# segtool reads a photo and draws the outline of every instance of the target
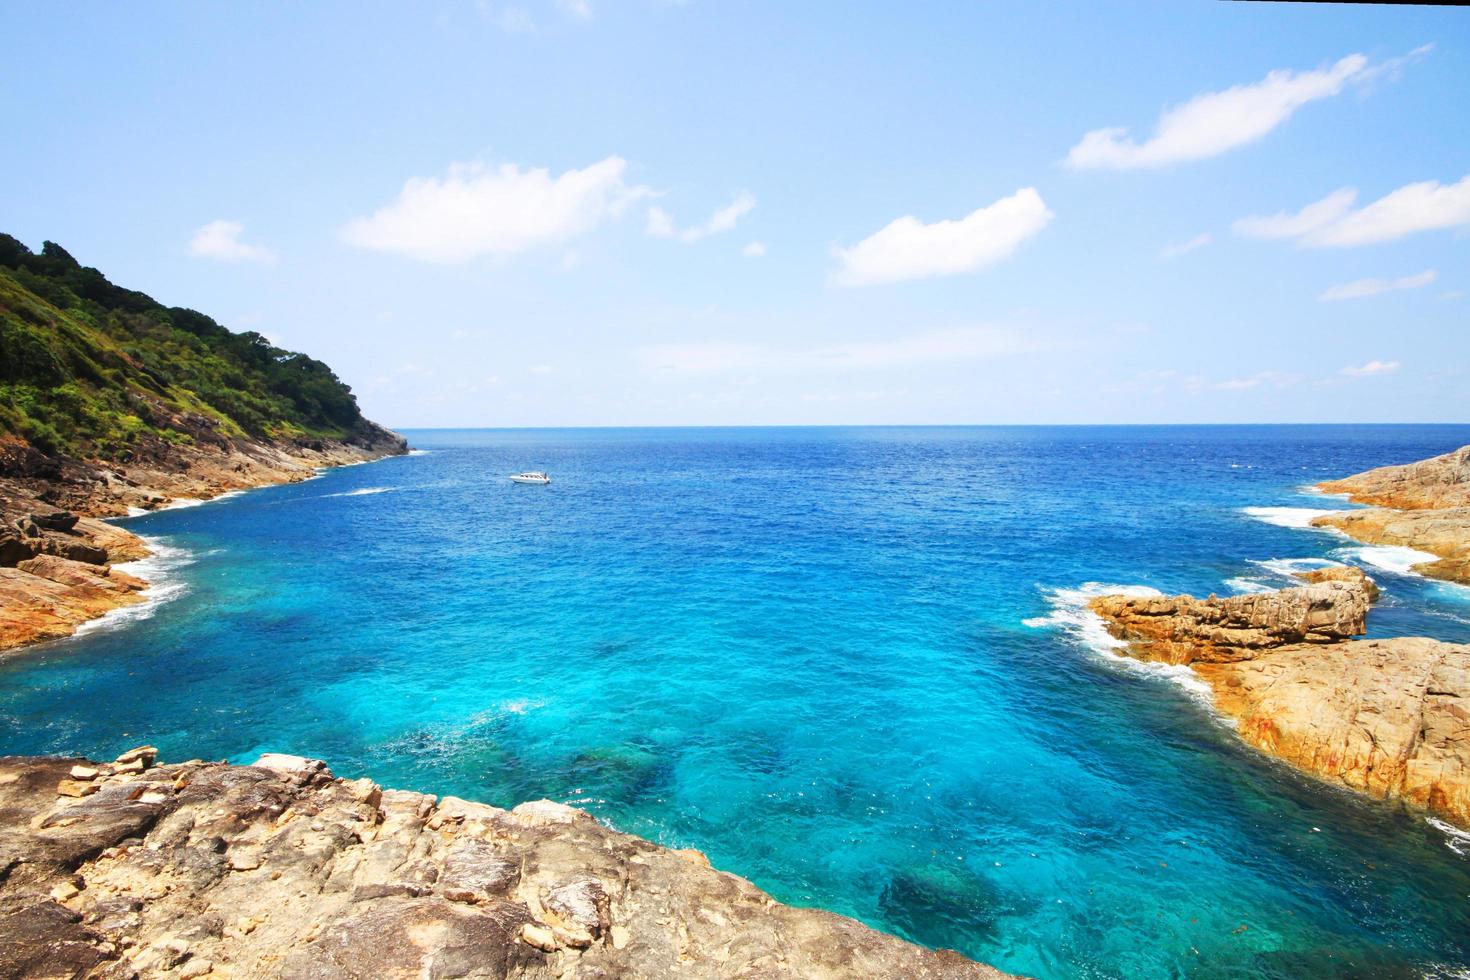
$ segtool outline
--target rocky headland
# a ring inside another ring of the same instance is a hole
[[[180,500],[206,500],[230,491],[308,479],[323,467],[363,462],[408,451],[403,438],[376,426],[354,441],[316,440],[275,444],[219,437],[184,447],[162,444],[123,463],[86,462],[48,456],[21,441],[0,442],[0,654],[37,642],[70,636],[78,627],[115,609],[145,601],[148,582],[112,566],[149,557],[150,551],[142,539],[101,519],[165,506]]]
[[[251,767],[196,761],[161,766],[146,746],[104,765],[78,758],[0,758],[0,975],[8,977],[128,977],[449,978],[469,977],[556,978],[999,978],[1006,975],[952,952],[926,950],[832,913],[784,906],[744,879],[713,869],[700,852],[671,850],[607,828],[582,811],[543,799],[510,810],[335,778],[321,761],[266,755]]]
[[[1319,778],[1380,798],[1400,800],[1463,827],[1470,827],[1470,647],[1419,637],[1363,640],[1366,616],[1378,589],[1360,568],[1342,567],[1308,572],[1308,584],[1271,593],[1218,598],[1101,596],[1089,605],[1136,659],[1186,665],[1210,687],[1216,708],[1236,723],[1246,742]]]
[[[37,253],[10,235],[0,234],[0,653],[30,643],[70,635],[77,626],[119,607],[145,601],[146,582],[113,566],[146,557],[149,551],[140,538],[98,520],[237,490],[309,478],[319,467],[364,461],[406,451],[404,440],[363,417],[352,391],[324,363],[301,353],[281,349],[259,332],[233,332],[197,310],[165,306],[143,293],[118,286],[50,241]]]
[[[1334,528],[1367,544],[1403,546],[1439,556],[1439,560],[1422,563],[1413,568],[1420,574],[1470,585],[1470,445],[1438,457],[1402,465],[1384,467],[1317,485],[1323,492],[1347,495],[1353,502],[1371,505],[1367,508],[1318,517],[1311,522],[1316,526]]]

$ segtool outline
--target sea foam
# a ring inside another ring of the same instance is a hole
[[[1058,588],[1048,591],[1044,599],[1052,609],[1047,615],[1024,620],[1023,624],[1032,628],[1058,630],[1078,644],[1111,664],[1145,675],[1169,680],[1183,688],[1193,696],[1208,703],[1210,699],[1210,689],[1188,666],[1139,661],[1120,652],[1129,644],[1109,633],[1102,617],[1087,608],[1090,599],[1105,595],[1122,595],[1139,598],[1160,597],[1163,593],[1151,587],[1139,585],[1123,585],[1089,582],[1075,589]]]
[[[80,636],[152,617],[161,605],[187,592],[187,584],[177,576],[179,570],[195,561],[195,555],[187,550],[167,544],[165,539],[143,535],[137,535],[152,552],[148,557],[114,565],[114,569],[145,580],[148,584],[140,594],[145,600],[141,603],[117,608],[78,626],[74,634]]]
[[[1445,844],[1449,849],[1462,856],[1470,856],[1470,833],[1434,817],[1427,817],[1426,822],[1444,834],[1446,839]]]
[[[1282,527],[1327,531],[1332,529],[1314,527],[1310,522],[1317,517],[1344,512],[1339,509],[1328,509],[1289,507],[1244,507],[1241,512],[1262,522]]]
[[[1420,576],[1412,570],[1414,565],[1440,560],[1438,555],[1402,546],[1377,545],[1350,549],[1346,552],[1366,563],[1378,568],[1403,575]]]

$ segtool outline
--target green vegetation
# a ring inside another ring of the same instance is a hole
[[[164,307],[145,294],[114,285],[95,269],[82,266],[61,247],[48,241],[37,255],[11,236],[0,234],[0,436],[20,436],[45,453],[88,459],[127,459],[141,443],[159,439],[176,444],[235,437],[274,440],[306,437],[349,439],[370,429],[351,392],[325,364],[303,354],[278,349],[257,332],[233,333],[207,316],[189,309]]]

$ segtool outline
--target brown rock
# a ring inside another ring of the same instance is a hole
[[[1289,643],[1338,641],[1363,634],[1370,597],[1364,581],[1326,581],[1271,593],[1197,599],[1189,596],[1157,597],[1100,596],[1089,607],[1103,617],[1114,636],[1130,641],[1135,657],[1174,664],[1249,659],[1258,651]]]
[[[56,781],[83,760],[0,758],[0,834],[11,862],[0,905],[0,976],[83,976],[110,958],[107,977],[216,974],[243,977],[348,978],[495,977],[640,977],[658,980],[692,977],[993,979],[1004,975],[950,952],[926,950],[831,913],[782,906],[750,883],[638,838],[612,831],[581,811],[544,801],[510,811],[462,800],[443,800],[333,778],[321,762],[276,756],[269,767],[197,762],[157,766],[84,799],[56,801]],[[49,894],[80,875],[87,884],[62,907]],[[271,873],[230,874],[230,867],[252,864],[257,854]],[[473,901],[450,901],[449,892],[462,893]]]
[[[1333,527],[1354,538],[1372,544],[1400,545],[1435,554],[1440,560],[1417,565],[1414,570],[1432,577],[1470,584],[1470,445],[1445,455],[1405,465],[1384,467],[1318,485],[1325,492],[1346,493],[1354,502],[1376,505],[1372,508],[1323,516],[1311,522],[1318,527]]]
[[[1319,777],[1382,798],[1394,798],[1424,808],[1462,826],[1470,826],[1470,647],[1420,638],[1349,641],[1363,630],[1371,581],[1358,569],[1332,569],[1309,573],[1320,580],[1310,585],[1267,594],[1198,600],[1188,596],[1145,599],[1104,595],[1091,604],[1114,635],[1129,641],[1128,653],[1141,659],[1188,665],[1211,686],[1217,708],[1237,720],[1244,740]]]
[[[1381,593],[1376,583],[1362,569],[1355,566],[1342,565],[1309,570],[1296,573],[1296,577],[1310,583],[1333,582],[1342,582],[1360,586],[1366,590],[1370,602],[1378,599]]]
[[[1238,720],[1242,737],[1252,744],[1311,773],[1380,798],[1397,798],[1438,814],[1461,826],[1470,827],[1470,646],[1446,644],[1423,637],[1357,641],[1331,646],[1289,646],[1249,661],[1197,664],[1195,670],[1214,688],[1217,707]]]

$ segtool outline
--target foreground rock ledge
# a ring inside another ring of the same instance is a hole
[[[1320,778],[1381,798],[1402,800],[1470,829],[1470,647],[1414,637],[1371,640],[1350,639],[1363,632],[1365,613],[1377,590],[1359,568],[1336,568],[1306,574],[1313,584],[1268,594],[1222,598],[1103,596],[1091,605],[1134,658],[1189,665],[1211,688],[1217,708],[1235,720],[1245,741]]]
[[[998,978],[1005,975],[950,951],[927,951],[833,913],[782,906],[743,878],[713,870],[698,851],[674,851],[606,828],[582,811],[544,800],[509,810],[338,779],[320,761],[267,755],[252,767],[196,761],[156,767],[153,750],[142,747],[105,766],[80,759],[0,757],[0,977],[44,977],[547,978],[802,977]]]

